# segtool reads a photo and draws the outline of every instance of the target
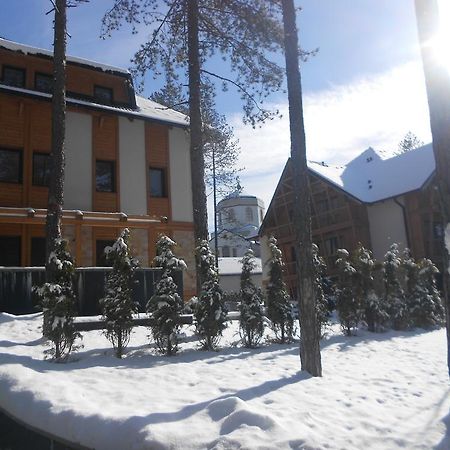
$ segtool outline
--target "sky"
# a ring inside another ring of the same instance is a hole
[[[335,164],[344,164],[370,146],[387,156],[392,155],[404,135],[410,130],[426,143],[431,141],[426,94],[417,35],[413,0],[302,0],[295,3],[303,8],[298,17],[299,37],[302,48],[309,50],[319,48],[317,55],[301,65],[308,159]],[[274,93],[269,99],[269,103],[280,110],[282,117],[271,121],[256,129],[243,125],[241,104],[238,96],[231,92],[218,95],[218,107],[233,127],[241,148],[240,165],[240,179],[246,193],[260,197],[268,207],[290,150],[288,126],[287,96],[282,92]],[[130,28],[125,26],[106,41],[99,38],[102,14],[113,4],[111,0],[94,0],[70,11],[68,27],[71,37],[68,44],[68,54],[122,67],[130,67],[130,59],[149,34],[149,30],[143,26],[138,27],[138,34],[132,34]],[[52,14],[44,14],[52,8],[49,0],[0,0],[2,11],[0,18],[0,36],[23,43],[49,49],[52,45]],[[450,8],[446,0],[439,0],[442,10],[450,28]],[[149,77],[144,93],[148,95],[161,86]]]

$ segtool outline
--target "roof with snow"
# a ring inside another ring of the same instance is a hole
[[[48,50],[19,43],[2,38],[0,38],[0,48],[25,54],[49,58],[53,58],[53,51]],[[66,58],[67,62],[90,67],[106,72],[110,72],[125,75],[129,75],[129,70],[118,67],[109,65],[94,61],[68,55]]]
[[[188,126],[189,120],[187,116],[150,100],[139,96],[135,96],[137,106],[135,109],[118,105],[107,105],[95,102],[94,100],[67,97],[68,104],[75,106],[83,106],[101,110],[114,112],[119,114],[172,124],[173,125]],[[81,58],[71,56],[67,56],[67,62],[74,64],[124,77],[129,79],[131,84],[131,75],[128,70],[121,68]],[[6,39],[0,38],[0,49],[4,49],[26,55],[30,55],[52,59],[54,55],[52,51],[17,43]],[[4,85],[0,83],[0,90],[15,94],[51,99],[51,94],[43,92],[11,86]]]
[[[330,182],[364,203],[373,203],[407,193],[419,189],[428,181],[435,171],[435,162],[431,143],[421,147],[384,160],[374,149],[369,148],[343,167],[333,167],[322,163],[308,162],[309,169],[315,174]]]
[[[242,257],[219,257],[219,275],[232,275],[241,274],[242,270]],[[262,273],[262,267],[261,258],[255,257],[254,259],[256,266],[252,274],[258,274]]]

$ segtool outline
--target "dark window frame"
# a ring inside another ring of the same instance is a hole
[[[30,262],[32,267],[41,267],[45,266],[46,252],[46,238],[41,236],[32,236],[30,240]]]
[[[18,154],[19,158],[19,163],[18,165],[19,171],[17,175],[17,181],[7,180],[2,180],[0,177],[0,183],[18,184],[22,184],[23,182],[23,149],[15,148],[10,148],[0,147],[0,152],[7,152],[14,153]]]
[[[95,188],[96,192],[103,193],[116,193],[117,191],[116,168],[116,161],[112,160],[105,160],[97,159],[95,162]],[[97,182],[97,165],[98,163],[105,164],[107,164],[111,166],[111,189],[99,189],[99,186]]]
[[[39,156],[39,157],[43,156],[47,157],[49,162],[47,167],[50,172],[50,153],[35,151],[34,150],[32,157],[32,185],[34,186],[45,187],[49,187],[49,181],[48,179],[48,183],[42,182],[38,182],[35,177],[36,177],[35,170],[35,156]],[[45,179],[45,174],[44,177]]]
[[[97,100],[104,104],[113,104],[114,102],[114,92],[113,88],[105,87],[107,86],[98,85],[94,85],[94,94],[93,96],[94,100]],[[97,95],[98,90],[103,91],[104,93],[108,92],[110,94],[110,98],[109,99],[105,99],[102,95]]]
[[[158,167],[150,166],[148,171],[149,181],[149,193],[150,197],[157,198],[167,198],[168,196],[167,169],[163,167]],[[161,181],[160,188],[161,194],[156,193],[156,195],[152,190],[152,171],[159,172],[161,175]]]
[[[47,73],[41,72],[35,72],[34,82],[34,86],[37,91],[42,92],[49,93],[53,93],[53,89],[54,81],[53,75]],[[46,78],[51,80],[51,88],[50,90],[44,89],[39,89],[38,86],[38,78],[41,77]]]
[[[21,67],[14,66],[8,65],[3,65],[2,68],[2,83],[7,85],[9,86],[21,88],[26,88],[26,69]],[[23,85],[19,86],[12,84],[5,83],[5,73],[8,69],[18,71],[22,73],[23,75]]]

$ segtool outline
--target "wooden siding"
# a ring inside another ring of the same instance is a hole
[[[132,104],[128,88],[126,76],[122,76],[104,72],[87,67],[81,67],[68,62],[67,67],[67,91],[76,93],[84,96],[93,97],[95,85],[109,88],[113,90],[113,98],[114,102],[131,106]],[[25,55],[18,53],[0,49],[0,76],[1,76],[4,65],[20,68],[26,70],[26,89],[35,90],[35,74],[40,73],[52,75],[53,71],[53,64],[51,58],[29,55]]]
[[[311,193],[311,220],[313,241],[318,245],[320,253],[327,265],[330,276],[336,276],[335,262],[337,249],[342,247],[352,250],[356,248],[359,242],[370,248],[370,235],[368,218],[365,205],[359,203],[344,193],[318,177],[310,173],[309,178]],[[297,288],[295,238],[292,220],[294,212],[292,172],[288,163],[277,188],[264,221],[264,235],[269,236],[273,234],[277,239],[282,252],[286,266],[285,275],[285,280],[293,296],[296,296]]]
[[[93,128],[92,133],[93,144],[92,145],[93,151],[92,172],[93,199],[92,203],[94,211],[115,212],[120,211],[120,199],[119,192],[120,192],[118,138],[118,120],[117,116],[95,114],[92,123]],[[115,182],[115,192],[96,192],[96,160],[108,161],[115,162],[115,172],[114,176]]]
[[[171,217],[170,192],[170,178],[169,155],[169,138],[168,133],[169,129],[167,126],[154,124],[146,123],[145,128],[145,140],[147,168],[147,210],[149,215],[157,217],[166,216],[170,221]],[[166,197],[150,197],[149,167],[165,169]]]

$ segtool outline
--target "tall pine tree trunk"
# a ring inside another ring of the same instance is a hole
[[[49,283],[55,280],[55,264],[49,264],[49,257],[55,246],[55,240],[61,237],[61,225],[63,202],[64,176],[64,153],[65,131],[66,107],[66,92],[65,94],[66,75],[66,0],[56,0],[55,5],[54,36],[54,65],[53,74],[54,80],[52,104],[52,127],[51,158],[50,163],[51,167],[49,187],[46,227],[46,278]]]
[[[297,278],[299,298],[299,312],[301,337],[300,342],[300,350],[301,368],[314,376],[322,376],[320,348],[320,331],[316,314],[311,225],[310,200],[306,154],[306,147],[303,114],[298,38],[296,24],[296,15],[293,0],[282,0],[282,6],[284,30],[284,39],[288,93],[291,146],[291,156],[294,178],[294,227],[296,240],[297,260]]]
[[[448,228],[450,224],[450,75],[446,68],[438,59],[433,48],[432,44],[439,28],[439,22],[438,5],[436,0],[415,0],[419,39],[421,46],[422,58],[427,91],[430,116],[430,121],[433,143],[433,148],[436,165],[436,184],[438,189],[443,225]],[[448,354],[448,367],[450,376],[450,304],[449,291],[450,287],[448,270],[449,266],[449,255],[445,248],[444,235],[442,239],[443,259],[442,263],[443,271],[444,301],[446,308],[447,344]],[[443,58],[448,55],[439,55]]]
[[[201,101],[200,82],[199,26],[198,22],[199,12],[198,0],[187,0],[188,52],[189,99],[190,129],[190,157],[192,177],[193,210],[194,226],[194,233],[196,245],[202,240],[208,240],[207,218],[206,199],[204,176],[205,172],[202,136]],[[199,263],[197,260],[197,288],[199,293],[202,281],[200,277]]]

